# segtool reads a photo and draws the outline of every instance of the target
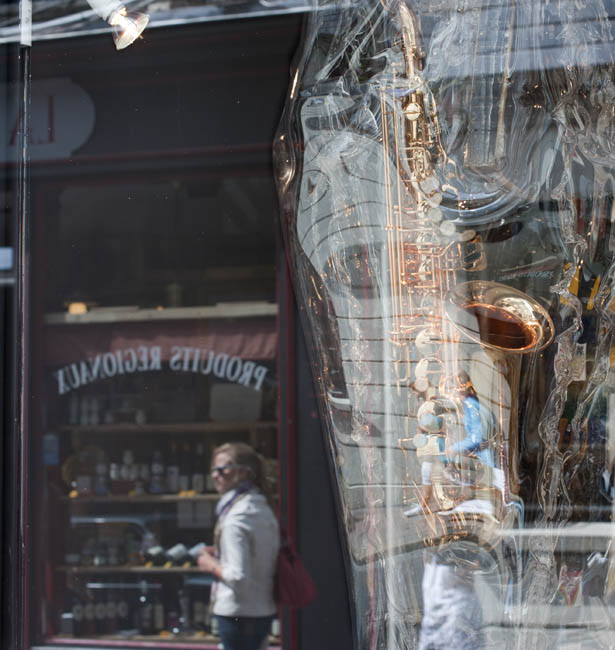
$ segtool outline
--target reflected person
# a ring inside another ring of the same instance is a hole
[[[474,549],[469,545],[458,550],[452,548],[435,551],[426,551],[427,557],[422,584],[424,610],[419,639],[419,650],[480,650],[484,646],[482,608],[474,586]]]
[[[496,467],[490,443],[496,432],[496,422],[494,416],[488,408],[479,402],[478,396],[473,384],[467,372],[463,371],[457,375],[457,395],[461,402],[463,408],[462,429],[465,437],[447,446],[447,465],[445,469],[445,476],[458,480],[453,469],[455,462],[462,468],[465,458],[475,458],[484,467],[490,468],[492,479],[492,484],[503,493],[505,485],[503,469]]]
[[[280,538],[278,522],[265,496],[264,470],[260,456],[249,445],[242,443],[228,443],[214,449],[211,472],[217,491],[221,496],[216,508],[218,518],[214,532],[214,547],[206,547],[197,560],[200,569],[213,575],[216,580],[212,588],[212,613],[216,617],[223,650],[258,650],[266,640],[272,620],[277,610],[273,595],[274,581]]]
[[[434,492],[433,485],[434,463],[439,463],[445,482],[463,488],[458,493],[455,510],[492,512],[493,506],[490,499],[480,498],[480,492],[474,490],[486,486],[482,476],[486,468],[489,473],[489,482],[504,495],[505,482],[503,469],[496,467],[490,443],[496,432],[496,421],[490,410],[480,403],[468,373],[462,371],[457,375],[458,382],[453,399],[442,399],[434,401],[431,409],[419,415],[418,422],[422,438],[435,438],[434,442],[418,452],[423,458],[421,465],[421,485],[418,491],[418,503],[404,512],[405,516],[412,516],[422,512],[430,512],[430,502]],[[450,494],[445,504],[439,502],[438,507],[451,508],[453,498]]]

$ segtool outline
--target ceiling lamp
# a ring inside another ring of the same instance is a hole
[[[143,13],[128,11],[124,5],[117,0],[88,0],[89,5],[92,7],[93,11],[109,24],[113,30],[113,37],[115,45],[118,50],[124,49],[131,44],[139,37],[146,27],[149,21],[149,16]]]

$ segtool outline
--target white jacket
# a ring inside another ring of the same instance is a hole
[[[273,582],[279,548],[280,533],[278,523],[264,496],[260,492],[251,491],[236,501],[224,515],[220,523],[219,559],[222,569],[223,580],[217,583],[214,598],[213,613],[222,616],[245,616],[256,617],[273,615],[277,610],[273,597]]]

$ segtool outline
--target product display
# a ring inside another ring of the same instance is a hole
[[[60,604],[51,616],[56,636],[89,639],[147,639],[163,642],[176,639],[202,647],[216,641],[208,612],[212,577],[201,572],[196,561],[206,544],[212,544],[217,498],[209,473],[212,449],[229,438],[248,438],[252,429],[264,438],[275,436],[275,423],[182,423],[180,413],[176,422],[118,422],[117,411],[110,422],[103,406],[114,401],[98,396],[55,401],[57,429],[44,438],[53,464],[48,466],[48,485],[54,487],[50,514],[67,524],[64,535],[53,539],[47,560],[54,576],[60,578],[49,584],[51,599]],[[71,424],[72,411],[85,404],[89,413],[94,402],[100,404],[97,421]],[[144,410],[147,402],[138,400]],[[136,376],[131,387],[139,383]]]
[[[140,495],[182,494],[184,496],[192,496],[205,493],[207,485],[206,477],[209,459],[205,443],[196,443],[194,447],[187,441],[182,444],[183,453],[179,459],[177,455],[177,443],[173,442],[146,454],[147,461],[141,455],[135,459],[135,451],[130,448],[125,448],[116,462],[108,462],[108,454],[102,447],[89,445],[67,458],[63,467],[63,479],[72,488],[71,496],[76,497],[117,495],[121,494]],[[169,458],[168,465],[164,461]]]
[[[207,609],[211,581],[203,578],[186,581],[186,588],[175,593],[172,589],[164,589],[163,583],[144,580],[133,582],[114,582],[108,581],[88,582],[83,593],[74,591],[68,592],[67,609],[61,616],[65,626],[64,633],[77,637],[130,635],[147,636],[203,636],[211,633],[211,625]],[[189,611],[195,612],[195,621],[191,622]]]
[[[612,214],[615,160],[613,145],[613,36],[604,3],[449,3],[438,0],[336,4],[321,1],[308,22],[275,148],[277,181],[292,272],[310,342],[311,361],[331,452],[345,534],[356,648],[527,648],[574,647],[574,624],[582,624],[594,647],[606,647],[610,626],[605,615],[613,590],[606,578],[592,602],[576,598],[576,610],[563,612],[566,588],[577,591],[594,552],[611,565],[613,448],[605,423],[612,419],[613,303],[615,224]]]

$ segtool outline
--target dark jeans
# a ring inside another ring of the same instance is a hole
[[[273,616],[259,617],[229,617],[217,615],[219,633],[224,650],[258,650],[262,642],[269,632]]]

